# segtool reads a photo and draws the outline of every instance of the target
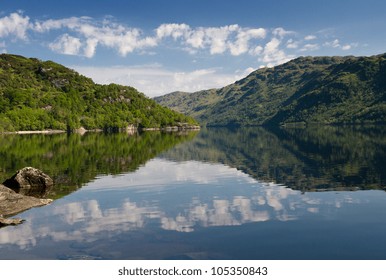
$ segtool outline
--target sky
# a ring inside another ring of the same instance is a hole
[[[149,97],[160,96],[177,90],[191,92],[206,89],[222,87],[241,79],[256,69],[278,65],[300,56],[344,56],[348,55],[365,56],[380,54],[386,52],[386,0],[322,0],[318,1],[300,0],[177,0],[64,0],[0,0],[0,52],[54,61],[75,70],[101,84],[116,83],[135,87]]]

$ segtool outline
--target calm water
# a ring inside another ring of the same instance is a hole
[[[305,129],[204,129],[198,133],[178,134],[149,133],[133,136],[123,134],[49,135],[14,135],[0,136],[1,181],[23,166],[33,166],[41,169],[54,178],[56,185],[50,196],[55,199],[52,205],[31,209],[16,216],[26,220],[21,226],[0,228],[0,259],[386,259],[386,173],[386,127],[314,127]]]

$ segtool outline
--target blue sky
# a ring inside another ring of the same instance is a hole
[[[353,1],[343,0],[324,1],[286,0],[240,0],[234,1],[220,0],[120,0],[66,1],[0,0],[0,51],[48,60],[52,60],[74,69],[100,83],[114,82],[135,87],[150,97],[165,94],[176,90],[189,91],[221,87],[242,78],[255,69],[274,66],[300,56],[343,55],[373,55],[385,52],[386,42],[386,1],[380,0]]]

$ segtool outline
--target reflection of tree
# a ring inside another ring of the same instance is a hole
[[[97,175],[106,174],[118,174],[123,172],[134,171],[139,167],[162,152],[181,142],[193,138],[196,132],[181,134],[153,132],[136,135],[92,133],[83,135],[73,134],[67,135],[63,134],[49,135],[0,135],[0,148],[1,166],[0,180],[3,181],[11,176],[17,170],[26,166],[32,166],[42,170],[54,179],[55,187],[51,196],[58,197],[69,193],[94,179]]]
[[[267,129],[260,127],[233,129],[221,128],[202,130],[198,136],[193,141],[187,142],[164,154],[165,157],[177,160],[200,160],[223,163],[237,168],[259,180],[268,182],[273,181],[300,190],[308,191],[312,190],[361,189],[381,188],[385,187],[386,175],[384,168],[386,164],[386,128],[382,126],[364,127],[348,127],[317,126],[305,128],[283,128]]]

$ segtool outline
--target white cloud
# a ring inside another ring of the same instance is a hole
[[[43,21],[35,21],[32,26],[31,29],[37,32],[38,32],[42,33],[64,28],[68,28],[73,30],[84,24],[87,24],[87,21],[91,19],[87,17],[72,17],[70,18],[60,19],[58,20],[50,19]]]
[[[24,16],[18,13],[13,13],[8,16],[1,18],[0,19],[0,38],[14,35],[16,38],[25,40],[27,39],[27,35],[26,34],[30,24],[30,20],[28,16]]]
[[[314,51],[319,49],[319,45],[317,44],[306,44],[299,50],[304,52],[309,51]]]
[[[203,28],[199,28],[194,32],[190,33],[186,39],[186,43],[192,47],[197,49],[201,49],[205,47],[205,31]]]
[[[322,47],[338,48],[342,50],[351,50],[356,44],[341,44],[338,39],[324,43],[316,41],[323,33],[325,38],[331,37],[331,31],[317,31],[318,37],[312,34],[302,36],[296,32],[287,30],[282,27],[272,28],[270,32],[266,28],[252,27],[242,27],[237,24],[221,26],[193,27],[183,23],[171,23],[161,24],[148,34],[138,28],[131,27],[118,23],[111,16],[102,20],[98,20],[88,17],[74,17],[57,19],[37,20],[32,20],[21,12],[15,12],[7,16],[0,18],[0,39],[8,37],[15,39],[28,40],[31,35],[32,40],[35,33],[46,34],[48,38],[55,33],[56,39],[47,39],[51,42],[41,42],[52,50],[61,54],[76,55],[91,58],[97,54],[99,47],[115,50],[119,55],[124,57],[133,52],[140,54],[157,53],[157,49],[173,44],[173,49],[185,50],[190,55],[200,52],[206,52],[212,55],[229,54],[233,56],[247,55],[256,56],[258,60],[271,65],[287,61],[291,56],[286,54],[284,50],[305,52],[313,51]],[[306,42],[312,40],[316,43],[310,44]],[[284,45],[284,37],[287,41]]]
[[[272,32],[273,35],[278,37],[281,38],[285,37],[286,36],[295,34],[295,32],[286,30],[284,28],[280,27],[279,28],[275,28]]]
[[[308,41],[317,39],[318,38],[314,35],[308,35],[304,37],[304,40]]]
[[[175,40],[181,37],[186,37],[186,36],[190,31],[190,27],[186,24],[177,24],[174,23],[170,24],[163,24],[159,26],[156,30],[157,38],[162,39],[166,37],[173,37]]]
[[[210,46],[210,53],[213,54],[221,54],[225,52],[228,46],[227,45],[227,41],[228,37],[232,31],[234,31],[238,29],[238,25],[230,25],[232,26],[214,27],[205,29],[206,36],[206,40],[207,40]]]
[[[257,56],[261,54],[264,48],[263,47],[259,45],[260,46],[257,46],[249,51],[250,54],[254,56]]]
[[[325,45],[329,47],[338,48],[340,47],[339,40],[337,39],[333,40],[335,41],[327,42]]]
[[[260,59],[262,62],[266,63],[266,66],[270,67],[287,62],[288,61],[294,57],[286,54],[283,50],[279,48],[281,41],[277,38],[272,38],[265,46]]]
[[[123,66],[107,67],[95,67],[71,66],[71,68],[92,79],[96,82],[102,84],[116,83],[124,85],[133,86],[150,97],[158,96],[175,91],[183,91],[192,92],[206,89],[223,87],[236,81],[244,77],[254,70],[250,67],[244,70],[239,70],[234,73],[222,73],[220,68],[200,69],[189,71],[179,71],[177,72],[165,69],[158,65],[143,65],[128,67]]]
[[[351,45],[347,45],[349,44],[342,46],[342,50],[350,50],[351,49]]]
[[[211,55],[222,54],[229,50],[231,55],[238,55],[248,53],[251,49],[257,47],[250,44],[250,40],[258,40],[266,37],[266,30],[263,28],[242,28],[236,24],[217,27],[199,27],[193,28],[186,24],[168,23],[170,24],[162,24],[154,30],[154,34],[150,36],[144,36],[140,29],[127,27],[113,22],[106,19],[101,23],[87,17],[48,20],[34,23],[32,28],[36,32],[42,33],[62,29],[67,31],[67,33],[72,32],[71,36],[80,39],[84,49],[81,54],[87,57],[91,57],[95,55],[98,44],[99,45],[117,50],[120,55],[124,56],[137,50],[141,50],[145,48],[155,47],[171,38],[181,44],[182,48],[193,54],[198,50],[208,50]],[[273,32],[281,36],[289,32],[279,28]],[[54,50],[61,48],[50,48]]]
[[[242,30],[237,34],[237,38],[235,43],[231,43],[230,46],[230,51],[232,55],[239,55],[248,52],[249,48],[249,41],[253,39],[261,39],[265,38],[266,34],[266,30],[262,28],[257,28],[259,29],[252,29]],[[253,50],[256,51],[256,48]]]
[[[352,47],[356,47],[357,45],[356,43],[341,45],[340,41],[337,39],[334,40],[329,42],[323,43],[325,44],[323,45],[327,47],[338,48],[344,51],[350,50]]]
[[[78,55],[82,46],[82,44],[79,38],[76,38],[71,36],[67,34],[63,34],[65,35],[60,36],[56,41],[50,44],[49,45],[50,49],[59,53],[69,55]]]
[[[237,25],[229,25],[218,27],[202,27],[192,28],[188,25],[184,24],[163,24],[156,29],[157,39],[160,40],[170,37],[176,40],[180,39],[183,45],[188,46],[187,51],[194,54],[199,49],[203,49],[207,48],[211,54],[222,54],[229,50],[231,55],[236,56],[250,51],[250,41],[254,39],[263,39],[266,35],[266,30],[263,28],[243,28]]]
[[[290,49],[297,49],[299,46],[299,42],[297,41],[292,40],[294,39],[289,39],[286,44],[286,47]]]
[[[157,39],[152,37],[143,37],[141,32],[142,31],[136,28],[132,28],[117,24],[111,21],[105,20],[101,23],[94,20],[88,17],[73,17],[69,18],[56,20],[49,20],[37,22],[33,25],[33,30],[40,33],[49,32],[53,30],[63,29],[65,31],[70,32],[79,40],[79,44],[76,46],[83,45],[82,53],[79,49],[77,55],[83,55],[90,58],[94,56],[98,45],[103,46],[117,50],[120,55],[124,56],[138,49],[142,49],[148,47],[153,47],[157,45]],[[56,50],[60,53],[69,54],[64,52],[63,52],[61,48],[55,48],[51,47],[52,50]],[[57,41],[61,40],[62,35]],[[59,43],[58,42],[54,42],[53,44]]]
[[[98,40],[94,38],[91,38],[86,41],[86,44],[84,48],[84,55],[89,58],[90,58],[94,56],[96,52],[96,48],[98,44]]]

